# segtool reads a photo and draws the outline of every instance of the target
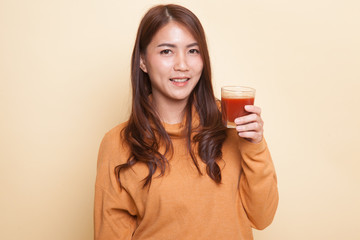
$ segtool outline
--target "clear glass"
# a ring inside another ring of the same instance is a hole
[[[221,97],[222,115],[222,119],[225,126],[229,128],[235,128],[236,126],[234,120],[239,117],[249,114],[244,107],[246,105],[253,105],[254,103],[256,90],[254,88],[242,86],[225,86],[221,88]]]

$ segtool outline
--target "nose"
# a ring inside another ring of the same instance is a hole
[[[176,56],[174,66],[174,70],[177,71],[188,71],[189,69],[188,62],[187,64],[186,54],[182,53],[178,53]]]

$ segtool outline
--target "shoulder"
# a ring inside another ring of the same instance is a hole
[[[118,144],[123,141],[122,140],[121,133],[123,129],[127,126],[128,122],[124,122],[120,124],[119,124],[111,129],[107,132],[105,134],[102,140],[101,146],[102,145],[109,146]]]
[[[107,132],[106,131],[105,137],[108,137],[120,134],[121,131],[128,125],[128,121],[121,123],[117,125],[111,129]]]
[[[121,164],[126,163],[129,153],[128,149],[124,143],[121,136],[121,132],[126,126],[128,122],[124,122],[114,127],[110,131],[106,132],[101,142],[98,154],[97,167],[96,181],[96,185],[109,192],[113,190],[110,189],[118,189],[118,181],[114,172],[116,167]]]
[[[128,151],[126,146],[121,135],[122,130],[126,127],[128,122],[124,122],[120,124],[112,128],[112,129],[105,133],[100,145],[98,157],[98,163],[100,164],[101,162],[108,161],[114,161],[118,164],[124,161],[124,159],[127,159],[128,155]]]

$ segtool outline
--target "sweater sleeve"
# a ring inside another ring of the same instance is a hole
[[[112,163],[113,159],[117,158],[117,149],[113,146],[115,145],[112,137],[107,134],[104,138],[100,146],[98,158],[97,173],[95,187],[94,216],[94,240],[130,240],[136,227],[136,208],[132,198],[126,189],[120,187],[115,176],[114,171],[115,163]]]
[[[254,144],[242,138],[240,138],[239,146],[242,158],[242,171],[240,181],[240,197],[252,227],[260,230],[266,228],[272,222],[278,205],[278,196],[277,179],[274,166],[265,139],[264,139],[259,143]]]

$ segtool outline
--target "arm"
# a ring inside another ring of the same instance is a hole
[[[275,171],[270,154],[264,138],[260,143],[255,144],[241,138],[239,146],[242,158],[242,171],[240,181],[240,197],[252,227],[258,229],[263,229],[269,225],[272,221],[276,211],[278,203],[278,197],[277,180]]]
[[[245,210],[253,228],[259,229],[263,229],[269,225],[272,221],[276,211],[278,203],[278,198],[277,179],[272,159],[265,140],[263,137],[263,121],[261,118],[261,108],[254,106],[246,106],[245,108],[250,114],[246,116],[238,118],[234,121],[237,125],[236,129],[240,137],[239,144],[242,160],[242,172],[240,180],[240,196]]]
[[[136,225],[136,218],[129,213],[127,209],[129,204],[131,201],[124,190],[122,192],[122,196],[119,196],[119,199],[116,199],[112,196],[100,186],[96,186],[95,191],[94,219],[94,240],[123,240],[127,239],[130,240],[135,229]]]
[[[114,173],[114,169],[117,164],[112,162],[114,159],[118,159],[118,155],[119,149],[113,146],[118,146],[115,139],[119,138],[113,138],[116,134],[107,134],[104,138],[101,144],[98,157],[97,175],[96,179],[95,190],[94,215],[94,240],[130,240],[136,227],[136,209],[135,204],[132,198],[125,188],[120,189],[120,187]]]

